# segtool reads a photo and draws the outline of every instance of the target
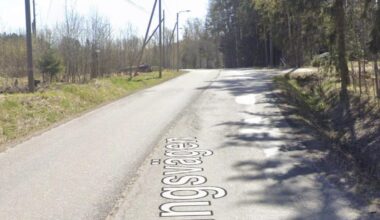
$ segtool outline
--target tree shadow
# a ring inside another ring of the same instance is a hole
[[[234,132],[225,135],[225,140],[219,148],[251,148],[264,150],[271,147],[279,147],[279,156],[256,160],[237,160],[232,163],[233,174],[227,177],[227,181],[247,186],[247,191],[242,193],[246,195],[237,202],[238,206],[268,205],[270,207],[288,208],[293,210],[294,216],[290,219],[346,219],[350,214],[345,215],[344,212],[349,208],[356,210],[362,210],[367,204],[354,194],[345,190],[347,186],[344,182],[334,183],[329,179],[341,180],[339,168],[332,168],[326,161],[329,155],[328,149],[331,143],[326,142],[305,125],[304,118],[293,118],[289,119],[288,115],[293,115],[295,109],[291,106],[285,111],[277,106],[280,101],[272,90],[272,73],[256,71],[250,73],[237,74],[220,80],[215,80],[211,87],[197,89],[208,89],[227,92],[234,97],[251,94],[260,95],[260,100],[256,101],[256,105],[263,105],[264,112],[258,112],[254,110],[244,110],[239,113],[249,118],[259,118],[259,121],[229,121],[214,125],[225,127]],[[361,213],[360,219],[377,219],[375,217]],[[250,188],[255,184],[262,186],[264,190],[254,190]],[[248,132],[239,132],[243,130]]]
[[[230,76],[226,79],[218,79],[208,82],[213,84],[210,86],[196,88],[202,90],[211,89],[223,91],[226,91],[230,93],[234,96],[239,96],[249,94],[259,94],[267,91],[267,87],[271,85],[272,81],[268,76],[272,76],[275,74],[270,71],[257,71],[254,73],[252,73],[252,70],[246,70],[238,74]],[[257,85],[251,86],[246,86],[248,82],[252,82]],[[236,72],[234,71],[230,70],[232,72]]]

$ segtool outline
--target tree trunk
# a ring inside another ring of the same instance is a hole
[[[370,94],[367,77],[366,62],[365,58],[364,57],[363,64],[363,77],[364,75],[363,79],[364,77],[363,81],[364,79],[364,84],[367,95],[371,95]]]
[[[270,28],[269,37],[269,52],[270,56],[269,54],[270,62],[270,67],[274,67],[274,53],[273,40],[273,36],[272,31]]]
[[[336,0],[334,5],[335,11],[335,26],[337,34],[337,42],[338,56],[337,69],[340,74],[341,80],[341,92],[340,94],[341,102],[347,109],[349,104],[348,101],[349,101],[348,96],[348,92],[347,88],[349,83],[349,72],[346,57],[346,53],[345,30],[345,17],[344,4],[344,0]]]
[[[240,67],[240,58],[239,60],[241,53],[240,55],[239,46],[238,32],[237,34],[238,30],[238,27],[235,26],[234,31],[235,32],[234,35],[235,51],[235,65],[236,67]]]
[[[358,66],[359,70],[359,89],[360,93],[359,93],[361,97],[362,93],[362,70],[360,58],[358,62],[359,68]]]
[[[269,67],[268,66],[269,64],[268,57],[268,49],[269,51],[268,46],[268,35],[265,29],[265,35],[266,33],[265,40],[265,66]]]
[[[380,98],[379,85],[378,73],[379,75],[378,70],[378,62],[377,64],[378,59],[378,55],[376,54],[375,53],[374,60],[374,66],[375,82],[375,89],[377,98]]]
[[[290,46],[291,53],[290,57],[289,55],[290,60],[293,66],[296,63],[295,58],[294,60],[295,48],[295,43],[293,37],[292,32],[291,17],[289,12],[287,9],[287,19],[288,23],[287,21],[288,27],[288,35],[289,41],[291,45]],[[291,55],[292,56],[294,57],[292,58],[290,58]]]
[[[351,70],[352,74],[351,73],[352,77],[352,82],[355,94],[357,92],[357,88],[356,88],[357,86],[356,81],[356,77],[354,65],[353,61],[350,62],[351,66]]]

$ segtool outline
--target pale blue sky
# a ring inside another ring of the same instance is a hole
[[[144,32],[147,25],[154,0],[36,0],[38,25],[39,27],[46,26],[54,27],[57,22],[61,21],[64,13],[65,1],[67,1],[69,5],[73,5],[78,12],[84,16],[88,16],[96,10],[101,15],[109,19],[116,33],[123,29],[128,22],[140,28],[138,32],[140,35]],[[182,26],[187,18],[199,18],[204,19],[207,13],[208,0],[162,0],[162,5],[167,14],[167,26],[171,28],[175,22],[176,12],[182,10],[191,10],[191,13],[181,14]],[[25,11],[24,0],[0,0],[0,32],[17,31],[25,29]],[[158,21],[158,17],[155,17],[155,25]]]

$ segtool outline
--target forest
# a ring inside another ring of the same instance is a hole
[[[375,67],[379,49],[380,14],[377,0],[291,0],[287,1],[273,0],[210,0],[208,14],[204,20],[196,19],[187,21],[184,25],[183,37],[180,41],[180,63],[183,68],[224,68],[263,66],[299,67],[312,65],[319,66],[323,61],[328,60],[328,65],[338,67],[338,61],[350,61],[349,69],[358,68],[358,77],[344,73],[353,81],[361,81],[366,84],[368,70]],[[39,65],[46,61],[57,61],[60,65],[56,72],[60,72],[63,80],[69,82],[77,82],[129,68],[133,65],[133,59],[140,52],[143,39],[137,35],[136,28],[129,24],[119,33],[114,30],[108,20],[95,12],[91,17],[82,17],[73,7],[67,6],[64,21],[53,28],[40,28],[34,35],[34,61],[37,72],[47,72]],[[17,77],[25,75],[25,46],[23,33],[4,33],[0,34],[0,73],[2,77]],[[164,44],[166,48],[165,59],[165,67],[172,67],[176,61],[175,39],[171,37],[171,27],[165,30]],[[146,52],[143,61],[153,66],[158,66],[158,38],[156,33]],[[348,64],[342,64],[341,69],[348,69]],[[375,70],[373,75],[378,76]],[[43,78],[52,77],[44,75]]]
[[[380,141],[379,137],[380,125],[378,114],[380,97],[379,80],[380,24],[380,3],[376,0],[252,0],[235,1],[231,0],[211,0],[209,11],[205,26],[211,37],[219,48],[224,67],[228,68],[247,67],[251,66],[293,68],[307,67],[312,72],[294,73],[290,72],[283,77],[279,77],[275,79],[277,87],[285,93],[285,102],[294,108],[301,119],[315,130],[328,141],[329,151],[338,152],[334,160],[341,161],[350,161],[351,167],[356,167],[378,180],[380,179]]]
[[[126,24],[123,30],[115,30],[107,18],[95,12],[89,17],[85,17],[79,14],[74,7],[67,6],[65,9],[65,15],[63,22],[59,23],[53,28],[46,27],[42,28],[37,28],[33,33],[33,60],[36,79],[47,85],[52,82],[83,83],[95,78],[108,76],[114,73],[129,73],[131,68],[136,66],[136,57],[140,56],[143,40],[138,34],[137,28],[131,24]],[[16,83],[20,89],[24,86],[27,73],[25,34],[21,31],[18,33],[8,33],[4,32],[0,33],[0,92],[11,92]],[[158,66],[159,62],[158,39],[158,33],[155,33],[151,41],[146,47],[143,58],[142,63],[146,63],[152,66]],[[174,43],[169,47],[169,41],[174,41],[170,39],[171,30],[165,29],[166,54],[166,66],[174,66],[174,61],[170,57],[175,57],[174,50]]]
[[[223,67],[227,68],[248,67],[274,67],[293,68],[307,66],[312,66],[322,69],[323,78],[339,81],[343,98],[348,95],[347,90],[351,89],[356,93],[373,97],[379,97],[378,60],[378,55],[380,48],[380,9],[378,0],[291,0],[287,1],[275,0],[210,0],[208,15],[205,22],[197,20],[189,21],[185,27],[184,39],[181,43],[181,62],[183,67],[190,68],[206,68]]]
[[[327,52],[338,55],[338,46],[336,42],[343,33],[346,46],[346,56],[351,60],[373,60],[378,51],[379,17],[378,1],[372,0],[344,0],[340,1],[326,0],[309,1],[305,0],[291,0],[287,1],[271,0],[242,0],[238,1],[220,0],[211,0],[206,24],[206,28],[219,43],[220,49],[224,56],[224,64],[228,67],[261,66],[286,66],[297,67],[313,64],[315,56]]]

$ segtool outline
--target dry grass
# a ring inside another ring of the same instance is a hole
[[[328,148],[326,148],[327,156],[321,160],[328,163],[332,167],[336,167],[340,176],[348,179],[344,187],[357,194],[364,196],[374,210],[378,211],[380,202],[379,198],[380,188],[379,182],[380,178],[380,152],[378,147],[380,142],[379,134],[380,130],[380,123],[378,115],[379,109],[374,100],[363,94],[362,98],[359,98],[357,93],[353,93],[353,89],[351,86],[350,101],[351,105],[350,110],[350,117],[341,118],[342,113],[338,107],[340,84],[331,78],[328,80],[324,79],[318,89],[324,92],[314,92],[306,86],[302,86],[294,79],[279,76],[275,80],[276,87],[282,91],[281,98],[286,102],[287,108],[292,110],[291,113],[295,114],[294,118],[316,131],[315,137],[326,141]],[[334,177],[334,173],[328,177]]]
[[[15,80],[17,79],[18,82],[20,87],[26,87],[28,85],[27,78],[27,77],[18,78],[10,77],[4,77],[0,76],[0,88],[13,87],[14,85]]]
[[[12,94],[0,95],[0,146],[19,138],[27,136],[41,129],[47,128],[53,124],[76,115],[80,113],[110,101],[115,100],[139,90],[152,86],[173,78],[179,75],[179,73],[165,71],[161,80],[156,72],[141,75],[129,80],[127,76],[115,76],[108,78],[94,80],[87,84],[53,84],[41,91],[31,94]]]

